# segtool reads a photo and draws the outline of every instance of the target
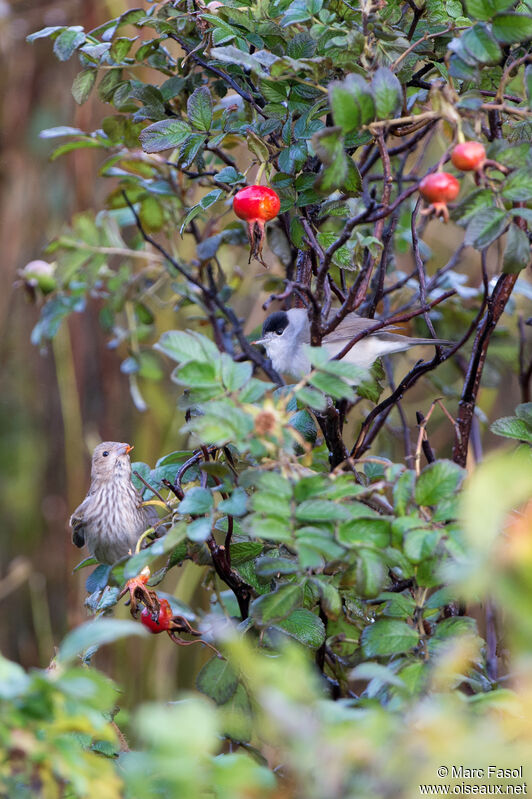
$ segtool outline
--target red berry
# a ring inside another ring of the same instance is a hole
[[[173,613],[169,603],[166,599],[160,599],[159,601],[160,607],[158,612],[154,613],[146,607],[142,610],[141,617],[141,622],[154,634],[163,632],[169,629],[173,617]]]
[[[271,220],[279,213],[280,207],[280,200],[278,194],[272,189],[268,187],[257,185],[252,185],[239,190],[235,196],[233,202],[233,207],[236,215],[249,223],[258,222],[265,222]]]
[[[251,247],[249,261],[250,263],[252,257],[257,259],[267,268],[267,264],[263,261],[262,254],[265,222],[272,220],[280,211],[280,199],[276,192],[268,187],[253,184],[238,191],[233,200],[233,208],[237,216],[247,222],[248,236]]]
[[[456,177],[446,172],[437,172],[426,175],[421,181],[419,185],[419,191],[423,198],[430,203],[446,203],[453,200],[458,196],[460,189],[460,184]]]
[[[469,171],[481,168],[486,158],[486,152],[482,143],[475,141],[469,141],[457,145],[454,149],[451,155],[451,161],[455,167],[463,171]]]

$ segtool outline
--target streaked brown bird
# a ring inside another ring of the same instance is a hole
[[[142,507],[142,496],[134,486],[131,479],[131,464],[129,454],[133,448],[129,444],[116,442],[103,442],[94,449],[92,460],[90,489],[85,499],[73,513],[70,519],[73,543],[80,548],[86,544],[90,554],[102,563],[112,564],[124,556],[134,552],[138,540],[144,531],[153,526],[159,536],[164,533],[164,528],[158,526],[158,516],[153,506]]]

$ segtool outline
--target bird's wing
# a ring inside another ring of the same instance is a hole
[[[78,506],[71,516],[70,521],[70,525],[72,529],[72,541],[76,547],[81,548],[85,545],[85,523],[86,525],[85,514],[86,504],[88,497],[86,497],[84,501]]]
[[[335,330],[330,333],[327,337],[327,342],[348,341],[363,332],[371,328],[377,324],[379,320],[362,317],[354,313],[350,313],[342,320]],[[380,334],[387,333],[398,328],[391,325],[374,332]]]
[[[144,505],[143,508],[146,520],[147,526],[153,527],[155,531],[154,537],[160,537],[165,534],[166,530],[163,526],[159,525],[159,517],[155,508],[153,505]]]

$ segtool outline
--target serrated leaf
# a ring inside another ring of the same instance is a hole
[[[402,90],[401,85],[396,75],[389,69],[385,67],[379,67],[374,74],[371,82],[371,86],[374,99],[377,119],[384,120],[393,118],[401,108],[402,102]]]
[[[492,23],[492,31],[498,41],[502,44],[511,44],[527,40],[532,37],[532,15],[512,13],[506,13],[495,16]]]
[[[86,38],[84,31],[80,26],[67,28],[61,32],[54,42],[53,50],[55,54],[60,61],[66,61],[72,56],[76,49],[84,43]]]
[[[368,85],[359,75],[348,75],[344,81],[340,82],[334,81],[329,84],[329,98],[335,124],[339,126],[344,133],[350,133],[373,120],[375,113],[374,101]]]
[[[465,227],[476,215],[482,209],[490,209],[494,208],[494,201],[493,192],[488,189],[480,189],[471,193],[451,211],[451,218],[458,224]]]
[[[75,101],[80,105],[84,103],[88,98],[95,83],[97,75],[97,70],[93,68],[89,68],[78,73],[73,82],[71,91]]]
[[[507,234],[506,244],[503,257],[503,272],[508,274],[519,272],[527,267],[531,259],[531,247],[527,233],[512,222]]]
[[[502,51],[499,45],[492,36],[490,25],[483,23],[478,23],[473,27],[468,29],[459,39],[460,47],[459,51],[461,56],[469,63],[473,65],[480,64],[498,64],[502,57]]]
[[[189,361],[208,362],[218,357],[219,353],[215,345],[207,338],[197,333],[193,334],[188,332],[171,330],[164,332],[158,342],[154,345],[154,349],[162,352],[179,363],[185,363]]]
[[[418,644],[419,638],[418,632],[403,621],[391,619],[381,619],[366,627],[362,632],[361,641],[365,657],[392,655],[410,651]]]
[[[468,16],[474,19],[487,20],[512,5],[512,0],[466,0],[466,7]]]
[[[324,624],[320,618],[309,610],[301,608],[294,611],[285,619],[272,626],[274,630],[279,630],[293,638],[305,646],[314,650],[319,648],[323,644],[326,634]]]
[[[330,500],[314,499],[309,499],[300,503],[296,509],[295,514],[297,520],[302,522],[315,521],[313,522],[327,521],[344,520],[349,519],[350,515],[348,509]]]
[[[185,514],[196,515],[207,513],[213,508],[213,497],[211,491],[207,489],[199,487],[192,487],[186,494],[184,499],[180,503],[178,507],[179,513],[183,515]]]
[[[502,234],[508,222],[508,214],[501,209],[493,207],[482,209],[472,217],[467,227],[464,239],[464,244],[480,250],[488,246]]]
[[[328,193],[342,186],[348,175],[348,169],[347,158],[344,149],[344,142],[340,127],[325,128],[312,136],[312,145],[316,154],[325,166],[317,180],[316,185],[323,193]]]
[[[366,544],[370,544],[377,547],[386,547],[390,542],[390,529],[391,531],[390,519],[376,516],[374,517],[350,519],[339,526],[336,537],[339,543],[348,548],[357,548],[361,545]]]
[[[212,100],[210,92],[207,86],[201,86],[194,90],[187,102],[187,109],[189,121],[194,128],[204,131],[209,131],[212,123]]]
[[[386,564],[378,552],[369,549],[361,548],[358,553],[356,568],[356,583],[357,593],[364,598],[372,598],[378,595],[382,589],[388,577],[388,569]]]
[[[493,433],[501,436],[514,439],[525,442],[532,443],[532,426],[522,419],[515,417],[502,417],[491,424],[490,429]]]
[[[174,148],[182,144],[191,132],[190,126],[182,120],[170,119],[153,123],[142,130],[139,136],[142,148],[145,152],[152,153]]]
[[[267,626],[274,622],[279,621],[289,616],[294,609],[303,602],[304,592],[303,585],[297,583],[291,584],[283,585],[275,591],[264,595],[254,600],[250,606],[250,614],[260,626]]]
[[[508,200],[513,202],[526,201],[532,199],[532,175],[528,167],[515,170],[505,181],[502,191],[503,196]]]
[[[422,471],[417,480],[415,491],[415,499],[418,505],[425,506],[435,505],[444,498],[452,496],[458,488],[465,476],[465,470],[450,460],[440,460],[430,464]]]
[[[247,506],[248,498],[245,490],[241,487],[236,487],[231,495],[228,499],[221,501],[216,508],[222,513],[238,517],[244,516],[247,511]],[[257,545],[253,544],[254,548]]]
[[[238,677],[234,670],[227,660],[214,656],[201,669],[196,679],[196,686],[199,691],[212,699],[217,705],[221,705],[230,700],[235,693],[238,685]]]

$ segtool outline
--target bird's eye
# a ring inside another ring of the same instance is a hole
[[[284,331],[284,328],[279,328],[275,331],[276,335],[282,335]]]
[[[104,451],[103,454],[104,457],[106,457],[110,454],[109,453],[108,451]]]

